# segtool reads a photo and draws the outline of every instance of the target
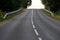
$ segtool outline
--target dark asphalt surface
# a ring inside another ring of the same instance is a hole
[[[33,16],[33,21],[36,28],[35,28],[39,34],[39,37],[41,37],[41,40],[60,40],[60,24],[56,22],[53,20],[52,20],[48,17],[42,13],[40,13],[42,12],[38,10],[40,9],[29,9],[31,10],[27,9],[23,12],[23,13],[17,16],[16,16],[10,20],[6,23],[0,26],[0,40],[39,40],[38,37],[34,31],[32,24],[31,19]],[[32,11],[33,11],[33,12],[32,13]],[[32,14],[33,14],[33,15],[32,16]]]

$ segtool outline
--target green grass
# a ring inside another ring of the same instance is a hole
[[[4,19],[3,20],[0,16],[0,21],[1,23]]]
[[[55,16],[51,16],[51,14],[43,9],[39,10],[44,13],[48,16],[56,20],[60,21],[60,15],[56,14],[53,15]]]
[[[54,14],[54,18],[58,20],[60,20],[60,15]]]

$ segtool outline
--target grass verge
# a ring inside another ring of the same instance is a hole
[[[20,11],[15,13],[15,14],[8,15],[6,18],[7,19],[4,19],[0,18],[0,23],[4,21],[8,20],[14,17],[15,16],[19,15],[20,14],[25,10],[23,9],[21,10]]]
[[[54,16],[51,16],[51,14],[43,9],[40,9],[40,11],[44,13],[48,16],[56,20],[60,21],[60,15],[54,14]]]

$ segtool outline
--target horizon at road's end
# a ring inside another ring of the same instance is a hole
[[[32,0],[32,2],[31,6],[28,6],[27,9],[44,9],[46,7],[42,4],[41,0]]]

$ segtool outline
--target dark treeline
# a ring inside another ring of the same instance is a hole
[[[24,8],[27,8],[27,6],[31,5],[31,0],[21,0],[22,1],[21,4],[22,2],[21,6]],[[29,1],[29,5],[28,3]]]
[[[31,4],[31,0],[0,0],[0,10],[8,12],[16,10],[22,7],[24,8],[28,8],[26,7]],[[30,4],[28,4],[29,1]]]
[[[60,11],[60,0],[42,0],[42,2],[45,6],[45,8],[55,13],[58,11]]]

